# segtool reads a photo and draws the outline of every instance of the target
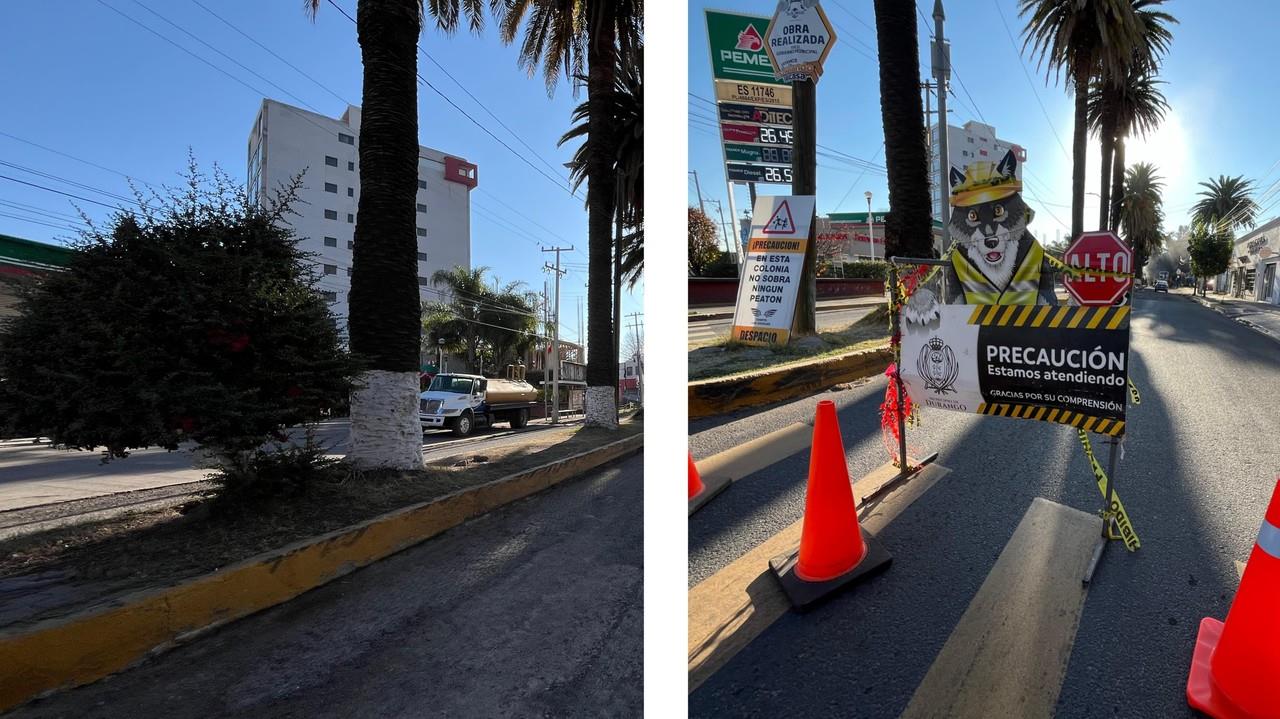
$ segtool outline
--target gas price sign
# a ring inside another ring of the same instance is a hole
[[[724,148],[726,161],[765,164],[791,165],[792,160],[792,149],[788,147],[776,147],[731,143],[725,143]]]
[[[727,142],[737,142],[756,143],[765,145],[792,146],[793,129],[756,126],[728,123],[721,123],[722,138]]]
[[[792,184],[792,170],[790,166],[767,166],[733,162],[726,162],[726,171],[729,181],[738,182],[746,182],[782,184]]]

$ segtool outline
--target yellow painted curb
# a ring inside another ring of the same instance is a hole
[[[644,435],[637,435],[428,502],[401,509],[349,527],[254,557],[220,571],[192,579],[176,586],[131,594],[108,605],[10,632],[0,632],[0,713],[50,691],[87,684],[126,668],[153,652],[162,651],[201,632],[281,603],[368,564],[423,541],[465,521],[641,449]]]
[[[863,350],[816,361],[744,376],[693,382],[688,383],[688,415],[690,419],[717,415],[741,409],[783,401],[809,395],[834,385],[882,373],[892,360],[893,355],[889,346],[868,350]]]

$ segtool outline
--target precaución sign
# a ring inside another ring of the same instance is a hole
[[[811,196],[759,196],[754,207],[753,220],[742,276],[739,282],[732,333],[732,340],[750,345],[784,345],[788,341],[793,318],[803,262],[815,209],[815,197]]]
[[[925,323],[904,322],[902,340],[902,378],[913,400],[926,407],[1067,424],[1087,432],[1123,436],[1128,385],[1129,307],[1097,307],[1033,305],[943,305],[935,319]]]

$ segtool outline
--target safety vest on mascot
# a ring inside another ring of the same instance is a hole
[[[951,261],[954,269],[962,284],[966,304],[1007,305],[1021,305],[1036,304],[1039,286],[1041,269],[1044,257],[1042,248],[1037,242],[1029,247],[1028,251],[1014,273],[1007,287],[1002,291],[977,269],[958,247],[952,250]]]

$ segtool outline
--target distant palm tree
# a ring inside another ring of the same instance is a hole
[[[1212,178],[1207,182],[1198,183],[1206,189],[1197,194],[1202,198],[1192,208],[1192,218],[1194,223],[1207,227],[1211,225],[1218,231],[1228,232],[1240,228],[1250,228],[1254,226],[1259,208],[1253,198],[1253,180],[1244,180],[1242,176],[1219,176],[1216,180]]]
[[[1134,252],[1134,271],[1139,273],[1151,255],[1158,251],[1163,243],[1162,225],[1164,218],[1162,202],[1163,181],[1156,173],[1156,168],[1148,163],[1138,163],[1127,171],[1123,197],[1121,205],[1120,224],[1123,237]]]
[[[1100,220],[1098,229],[1115,229],[1119,222],[1120,201],[1124,194],[1120,187],[1125,175],[1124,153],[1125,137],[1136,132],[1143,135],[1154,130],[1168,109],[1165,99],[1155,86],[1160,82],[1153,79],[1161,58],[1167,51],[1173,37],[1166,25],[1178,23],[1170,14],[1150,8],[1163,4],[1166,0],[1130,0],[1141,31],[1141,42],[1134,52],[1131,62],[1122,74],[1102,74],[1092,82],[1087,100],[1090,128],[1098,134],[1101,142]]]
[[[361,185],[353,254],[348,326],[351,350],[367,363],[352,396],[350,450],[347,459],[357,466],[411,469],[423,467],[421,428],[417,414],[422,325],[417,268],[416,209],[418,153],[417,44],[427,12],[421,0],[358,0],[355,20],[364,73],[360,134],[358,147]],[[429,14],[442,31],[455,32],[464,13],[473,32],[482,28],[483,0],[431,0]],[[323,0],[304,0],[304,7],[313,19]],[[503,0],[490,0],[490,8],[497,12]]]
[[[433,286],[443,289],[443,293],[448,295],[448,302],[438,301],[429,304],[432,311],[438,310],[437,305],[443,305],[452,313],[454,322],[449,325],[449,331],[462,337],[465,346],[468,371],[479,373],[478,358],[481,350],[480,343],[484,336],[482,325],[490,292],[485,277],[490,268],[482,266],[469,269],[460,265],[447,270],[437,270],[430,278]]]
[[[593,105],[588,122],[586,166],[588,221],[588,314],[587,345],[592,348],[586,372],[586,425],[616,428],[616,357],[612,356],[615,336],[612,289],[612,255],[616,199],[616,136],[608,124],[607,99],[616,86],[617,67],[642,62],[640,54],[643,0],[506,0],[505,15],[499,22],[502,41],[512,43],[525,25],[520,48],[520,62],[532,74],[540,67],[549,92],[553,91],[561,72],[569,79],[583,74],[585,59],[587,102]]]
[[[1082,233],[1088,127],[1087,94],[1093,78],[1125,75],[1134,58],[1135,51],[1142,47],[1141,25],[1129,0],[1019,0],[1019,16],[1028,18],[1024,33],[1024,52],[1029,46],[1047,68],[1047,76],[1059,77],[1065,73],[1075,94],[1073,153],[1071,237],[1077,237]]]
[[[885,136],[885,150],[890,211],[886,219],[885,256],[931,257],[934,253],[931,215],[926,138],[919,87],[919,62],[915,3],[898,0],[874,0],[879,72],[881,113]]]

